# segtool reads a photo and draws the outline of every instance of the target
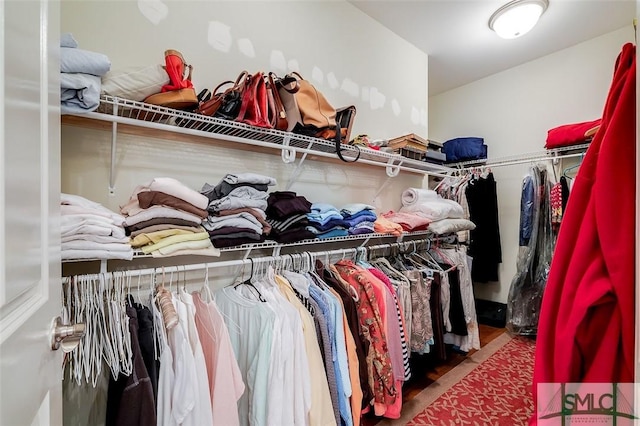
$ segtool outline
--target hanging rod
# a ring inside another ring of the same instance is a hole
[[[591,143],[584,143],[586,144],[575,145],[547,150],[543,151],[533,152],[487,160],[472,160],[448,164],[449,167],[457,168],[457,170],[468,170],[479,167],[499,167],[538,161],[559,160],[565,158],[583,156]]]
[[[120,274],[130,277],[136,277],[148,275],[174,273],[181,273],[207,270],[211,269],[249,265],[251,261],[255,264],[260,263],[278,262],[284,259],[288,259],[293,256],[300,256],[304,253],[308,253],[313,260],[322,257],[357,255],[360,251],[371,252],[384,249],[401,248],[405,249],[416,246],[419,244],[429,244],[433,241],[441,241],[448,242],[452,238],[449,236],[446,237],[440,237],[419,239],[401,242],[397,242],[368,246],[362,246],[320,251],[308,252],[270,256],[264,256],[256,258],[246,258],[234,260],[184,265],[180,265],[132,270],[104,272],[93,274],[80,274],[83,276],[98,278],[107,274]],[[63,277],[63,283],[68,283],[71,276]]]

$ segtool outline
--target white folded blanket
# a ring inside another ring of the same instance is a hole
[[[94,213],[93,210],[97,210],[96,214],[109,217],[113,220],[115,225],[122,225],[124,222],[124,217],[121,215],[105,207],[101,204],[87,199],[78,195],[62,193],[61,196],[61,206],[74,206],[86,209],[91,211],[81,212],[80,210],[79,213]]]
[[[79,113],[84,113],[93,111],[97,109],[100,103],[101,78],[96,75],[82,74],[61,73],[60,82],[61,88],[60,97],[62,114]]]
[[[401,207],[399,211],[404,212],[411,213],[421,217],[427,218],[431,221],[441,220],[447,218],[464,218],[464,212],[462,207],[456,201],[440,198],[435,200],[425,201],[421,203]]]
[[[466,219],[457,218],[447,219],[436,221],[430,223],[428,229],[435,234],[439,235],[462,231],[475,229],[476,225],[472,222]]]
[[[438,198],[438,194],[433,190],[418,188],[409,188],[402,192],[401,198],[403,206],[409,206],[427,201],[434,200]]]
[[[61,260],[73,260],[96,259],[110,259],[133,260],[133,250],[125,251],[92,250],[87,250],[83,249],[79,250],[75,249],[70,249],[64,250],[61,250]]]
[[[109,59],[106,55],[77,48],[60,47],[60,71],[63,73],[78,73],[87,74],[100,77],[107,73],[110,69],[111,63]]]
[[[198,226],[202,222],[201,218],[193,214],[183,211],[168,207],[157,205],[155,205],[143,210],[139,213],[132,216],[128,216],[125,220],[125,226],[131,226],[144,221],[157,218],[171,218],[182,219],[191,222]]]

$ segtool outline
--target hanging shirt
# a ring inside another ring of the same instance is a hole
[[[204,302],[199,293],[193,293],[193,299],[196,309],[195,319],[205,358],[213,415],[213,426],[228,426],[239,425],[237,403],[245,390],[245,386],[242,380],[242,374],[236,361],[226,325],[214,301]]]
[[[195,306],[193,302],[193,297],[181,287],[179,291],[179,297],[174,297],[177,312],[179,319],[179,323],[177,327],[182,327],[186,335],[193,355],[193,359],[196,376],[195,384],[196,386],[196,394],[195,403],[190,415],[186,417],[182,424],[195,426],[212,424],[212,410],[206,365],[204,355],[195,322]]]
[[[362,273],[362,268],[358,268],[351,260],[341,260],[334,265],[341,277],[351,285],[358,293],[358,305],[361,325],[370,344],[367,360],[369,371],[369,379],[374,395],[374,403],[381,407],[393,404],[397,396],[397,392],[393,378],[392,367],[384,331],[385,327],[381,317],[373,287],[367,275]]]
[[[236,359],[241,372],[243,381],[246,385],[246,390],[238,402],[238,409],[240,424],[244,426],[267,424],[267,410],[269,374],[272,340],[272,334],[275,320],[272,312],[258,300],[246,297],[232,287],[226,287],[214,292],[214,299],[225,321]]]
[[[309,373],[311,389],[311,407],[309,413],[309,426],[328,425],[337,425],[334,414],[325,372],[315,332],[315,328],[311,316],[304,306],[300,303],[288,282],[282,276],[276,276],[275,281],[284,297],[297,309],[303,324],[303,329],[305,344],[309,365]]]

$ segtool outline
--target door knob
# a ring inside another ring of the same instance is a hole
[[[62,346],[64,352],[70,352],[78,346],[81,338],[85,335],[86,327],[84,323],[72,324],[62,324],[62,317],[56,317],[53,321],[51,335],[51,346],[52,350],[57,350]]]

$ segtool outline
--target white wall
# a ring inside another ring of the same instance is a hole
[[[616,58],[623,44],[634,40],[633,26],[624,28],[436,96],[429,98],[429,138],[441,141],[463,136],[481,136],[488,145],[488,159],[543,150],[548,130],[563,124],[593,120],[600,117],[610,85]],[[519,212],[521,181],[529,166],[525,164],[492,169],[497,182],[503,262],[500,268],[500,283],[475,284],[475,291],[478,298],[506,303],[511,280],[514,275],[518,243]]]
[[[170,48],[179,50],[194,67],[193,81],[197,91],[205,87],[212,89],[220,82],[235,78],[241,70],[258,71],[274,71],[281,75],[290,70],[298,70],[321,90],[334,106],[356,104],[357,114],[352,135],[365,133],[374,138],[387,138],[413,132],[427,136],[427,56],[345,1],[319,2],[252,2],[131,0],[78,2],[69,0],[62,3],[62,32],[72,32],[81,48],[106,54],[112,62],[112,70],[164,62],[163,51]],[[115,196],[109,197],[107,189],[110,139],[109,133],[62,126],[62,191],[83,195],[114,209],[125,202],[135,186],[157,176],[173,176],[196,190],[205,182],[216,184],[224,174],[231,172],[253,171],[277,177],[280,191],[287,185],[294,166],[282,164],[277,151],[272,155],[254,153],[249,146],[239,146],[237,150],[204,145],[122,136],[118,141]],[[291,189],[305,196],[311,201],[324,201],[338,205],[355,201],[371,203],[376,193],[386,180],[385,169],[342,164],[336,165],[307,160],[300,178]],[[406,174],[393,180],[375,203],[381,211],[400,208],[400,191],[410,186],[422,186],[422,175]]]

